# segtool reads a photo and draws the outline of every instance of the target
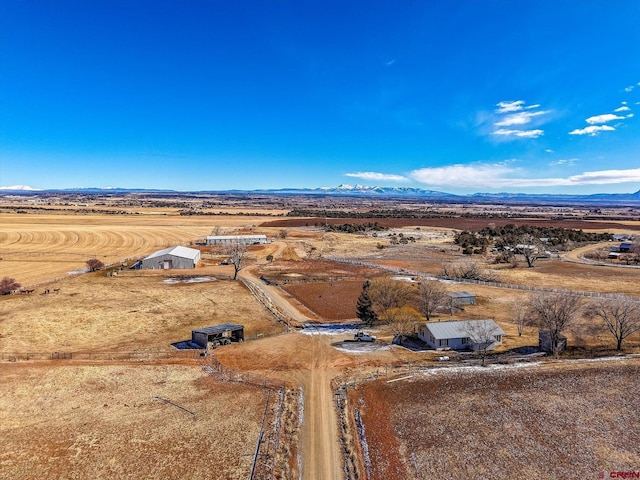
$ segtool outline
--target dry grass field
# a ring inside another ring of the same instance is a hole
[[[181,216],[174,211],[151,210],[144,213],[126,215],[50,213],[0,213],[0,275],[12,277],[26,287],[53,279],[66,276],[70,272],[84,269],[86,260],[96,257],[107,265],[126,259],[141,258],[159,249],[177,245],[187,245],[210,234],[217,226],[223,233],[255,231],[254,226],[263,221],[265,217],[241,216]],[[262,230],[257,233],[268,233]]]
[[[439,478],[530,479],[597,478],[599,471],[637,471],[640,464],[640,433],[636,427],[640,412],[640,404],[637,400],[637,382],[640,377],[640,366],[637,361],[597,362],[558,366],[491,369],[443,369],[429,374],[391,383],[382,380],[356,387],[351,393],[351,405],[361,412],[370,461],[369,479],[408,478],[424,479]]]
[[[168,478],[199,479],[215,478],[236,479],[248,478],[261,423],[266,393],[260,388],[218,382],[205,375],[202,370],[193,365],[103,365],[18,364],[3,364],[0,379],[0,435],[2,442],[0,453],[0,478],[14,480],[66,478],[79,480],[127,478],[146,479]],[[161,397],[191,411],[192,415],[153,397]]]
[[[308,308],[323,322],[351,320],[363,280],[384,271],[329,261],[328,256],[344,257],[437,275],[441,273],[443,263],[467,259],[452,242],[454,228],[462,228],[458,219],[415,225],[389,221],[394,229],[375,236],[325,233],[296,218],[274,223],[272,215],[284,212],[265,201],[250,208],[251,201],[211,202],[192,200],[176,207],[177,200],[135,204],[114,199],[109,204],[40,206],[22,212],[0,207],[0,276],[12,276],[26,287],[47,282],[30,295],[0,296],[0,408],[0,478],[247,478],[264,407],[264,390],[245,385],[218,382],[205,375],[198,360],[173,355],[172,343],[190,339],[191,329],[223,323],[242,323],[249,341],[214,350],[215,359],[237,372],[261,375],[304,388],[306,432],[283,433],[282,442],[294,444],[291,455],[280,460],[290,465],[276,478],[321,478],[337,466],[332,379],[350,380],[373,373],[432,363],[438,352],[417,352],[384,344],[393,337],[388,327],[377,330],[381,348],[367,353],[339,350],[340,343],[353,337],[295,333],[279,335],[284,329],[242,283],[228,280],[233,267],[218,265],[223,254],[204,247],[202,265],[194,270],[154,271],[119,270],[116,277],[103,272],[69,275],[94,257],[108,264],[144,255],[171,245],[188,245],[210,234],[263,233],[279,240],[264,247],[250,247],[248,262],[258,284],[260,275],[278,284],[291,304]],[[362,412],[371,458],[371,478],[447,478],[451,476],[494,478],[595,478],[599,470],[638,468],[638,433],[624,428],[638,422],[638,403],[632,395],[640,371],[636,360],[609,364],[558,363],[545,368],[462,370],[387,384],[383,381],[358,386],[351,398]],[[484,264],[502,283],[640,295],[640,270],[586,265],[546,259],[531,269]],[[437,319],[495,318],[507,333],[500,351],[537,343],[537,330],[529,327],[520,338],[510,320],[510,306],[527,301],[526,292],[484,286],[447,284],[448,291],[467,290],[478,295],[478,303],[452,315],[442,312]],[[79,355],[72,360],[16,361],[12,352],[149,353],[142,361],[115,361],[112,357]],[[617,228],[638,232],[640,221],[600,223],[582,222],[582,228]],[[415,236],[415,243],[393,245],[391,233]],[[625,351],[639,351],[640,333],[625,342]],[[591,344],[611,346],[611,338],[603,334],[590,339]],[[166,282],[194,276],[214,279],[199,283]],[[481,218],[464,222],[472,229],[496,219]],[[194,416],[152,397],[163,397],[193,412]],[[550,426],[539,432],[540,418]],[[581,339],[569,332],[571,345]],[[200,214],[180,215],[186,209]]]
[[[193,271],[126,271],[115,277],[107,277],[103,271],[75,276],[52,285],[60,289],[58,293],[0,296],[0,352],[95,351],[131,351],[144,350],[161,351],[172,350],[171,343],[190,339],[192,329],[223,323],[239,323],[245,325],[245,335],[250,336],[260,333],[267,335],[279,332],[283,329],[241,283],[223,280],[198,283],[169,284],[164,281],[180,273],[193,274]]]

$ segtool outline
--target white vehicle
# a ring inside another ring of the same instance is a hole
[[[361,342],[374,342],[377,338],[373,336],[366,333],[362,331],[358,331],[354,336],[354,341]]]

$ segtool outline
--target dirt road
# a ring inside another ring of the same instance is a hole
[[[304,417],[302,438],[303,478],[307,480],[343,479],[342,462],[339,444],[336,412],[334,408],[331,380],[335,374],[327,354],[326,340],[319,335],[310,335],[308,345],[310,360],[310,369],[299,372],[299,380],[304,392]],[[306,323],[316,318],[311,311],[308,316],[299,310],[305,307],[292,302],[292,297],[286,297],[284,292],[276,287],[265,284],[247,267],[239,272],[239,277],[251,283],[265,294],[277,308],[299,323]]]
[[[333,394],[330,381],[334,373],[330,367],[325,357],[319,336],[310,336],[310,345],[313,361],[311,369],[302,380],[305,396],[305,415],[302,441],[303,463],[303,478],[307,480],[314,480],[337,479],[343,478],[342,460],[338,440],[338,431],[337,420],[333,403]]]

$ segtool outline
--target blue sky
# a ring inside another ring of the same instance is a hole
[[[0,0],[0,186],[27,185],[36,188],[102,187],[163,188],[182,190],[214,190],[335,186],[342,183],[393,186],[410,186],[456,193],[491,192],[567,193],[634,192],[640,187],[640,0],[434,1],[313,1],[309,0],[207,1]]]

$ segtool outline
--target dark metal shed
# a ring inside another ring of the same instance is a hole
[[[234,342],[240,342],[244,341],[244,326],[237,324],[223,324],[192,330],[192,343],[196,344],[203,348],[207,349],[214,348],[220,345],[225,345]]]

